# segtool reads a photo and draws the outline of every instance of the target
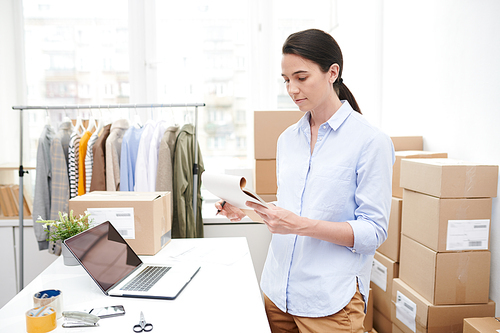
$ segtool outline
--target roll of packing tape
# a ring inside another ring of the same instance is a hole
[[[55,329],[57,325],[56,313],[53,307],[44,306],[32,309],[26,312],[26,331],[29,333],[42,333],[49,332]]]
[[[53,308],[56,312],[56,317],[61,319],[63,310],[62,303],[62,293],[60,290],[48,289],[50,290],[45,290],[38,292],[34,294],[33,299],[34,307],[38,307],[49,306]]]

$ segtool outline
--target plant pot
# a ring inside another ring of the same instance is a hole
[[[68,266],[74,266],[79,265],[79,262],[77,260],[64,244],[62,246],[62,253],[64,264]]]

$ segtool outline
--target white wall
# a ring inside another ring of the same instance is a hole
[[[423,135],[425,150],[448,152],[450,158],[500,165],[500,109],[500,96],[498,92],[500,77],[500,2],[493,0],[470,1],[466,0],[452,0],[440,1],[427,0],[410,2],[384,1],[383,96],[382,127],[390,134],[417,133]],[[500,200],[495,198],[493,204],[490,241],[492,256],[491,263],[490,298],[500,305]],[[500,315],[500,306],[496,307],[496,315]]]
[[[429,0],[413,1],[383,0],[374,5],[372,1],[356,1],[340,0],[338,5],[340,26],[331,33],[337,38],[344,53],[346,70],[351,76],[352,58],[356,61],[352,80],[362,80],[361,84],[345,81],[358,99],[365,114],[371,120],[379,120],[379,126],[390,135],[423,135],[425,150],[447,152],[449,157],[474,162],[500,165],[500,92],[500,2],[495,0]],[[491,267],[490,298],[500,305],[500,200],[494,197],[491,224]],[[378,82],[374,78],[379,76],[379,86],[371,87],[375,91],[381,91],[381,107],[379,111],[376,95],[368,90],[368,83]],[[497,306],[496,315],[500,315],[500,306]],[[377,31],[381,32],[382,36],[376,36]],[[379,40],[375,46],[373,40]]]

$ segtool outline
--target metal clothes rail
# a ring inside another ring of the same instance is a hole
[[[181,103],[177,104],[134,104],[94,105],[68,105],[34,106],[13,106],[12,109],[20,111],[20,153],[19,176],[19,202],[23,203],[23,177],[26,172],[23,167],[23,110],[43,110],[47,111],[56,110],[107,109],[113,109],[162,108],[195,107],[194,121],[195,133],[195,147],[193,171],[193,200],[194,222],[196,225],[197,209],[198,173],[198,147],[197,143],[198,133],[198,107],[204,107],[205,103]],[[19,214],[19,292],[24,288],[24,213],[23,209],[19,209]]]

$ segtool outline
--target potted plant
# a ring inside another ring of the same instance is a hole
[[[65,265],[78,265],[78,262],[62,242],[67,239],[84,231],[90,228],[92,221],[89,217],[90,214],[86,211],[84,215],[74,216],[72,209],[69,214],[65,213],[59,212],[59,220],[42,220],[40,216],[37,221],[39,223],[44,223],[44,228],[48,231],[47,240],[54,243],[59,244],[62,250],[63,259]]]

